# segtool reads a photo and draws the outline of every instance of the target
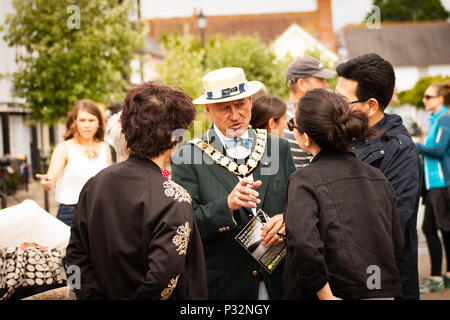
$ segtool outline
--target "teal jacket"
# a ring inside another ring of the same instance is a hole
[[[430,118],[431,126],[425,138],[424,144],[417,143],[416,145],[420,154],[422,154],[424,158],[425,185],[427,190],[438,188],[442,188],[450,186],[450,114],[447,107],[443,106],[440,110],[433,114]]]

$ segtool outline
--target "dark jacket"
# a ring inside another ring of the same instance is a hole
[[[201,240],[193,215],[191,198],[185,190],[170,180],[163,177],[160,168],[153,162],[147,159],[130,156],[128,160],[108,167],[89,180],[81,191],[77,209],[71,229],[70,241],[67,250],[67,265],[78,265],[81,270],[81,288],[75,290],[77,299],[207,299],[205,266]]]
[[[421,161],[416,147],[403,123],[400,116],[393,114],[385,114],[383,119],[374,126],[378,133],[376,138],[358,142],[355,146],[354,152],[357,158],[381,170],[392,186],[395,192],[401,226],[404,238],[404,246],[403,251],[397,262],[401,280],[404,299],[419,299],[418,274],[418,255],[417,224],[417,215],[423,174]]]
[[[381,172],[356,159],[352,153],[336,153],[321,151],[313,160],[310,165],[292,174],[288,182],[287,203],[285,217],[288,253],[283,278],[285,288],[283,296],[287,299],[316,299],[316,294],[328,281],[334,295],[343,299],[358,299],[388,297],[396,297],[401,295],[401,286],[395,260],[400,255],[403,242],[394,193],[390,185]],[[380,282],[376,283],[374,272],[378,268]]]
[[[227,202],[227,197],[239,181],[238,176],[211,160],[208,155],[195,145],[186,144],[174,153],[171,159],[172,167],[172,178],[189,192],[193,200],[195,218],[198,224],[204,247],[207,271],[208,297],[213,300],[224,299],[237,299],[256,300],[258,296],[259,280],[264,280],[270,299],[282,299],[281,281],[282,264],[271,275],[264,271],[253,257],[236,241],[235,237],[253,217],[251,209],[242,207],[231,215]],[[284,212],[286,183],[289,176],[295,169],[288,142],[281,138],[269,134],[263,155],[256,168],[252,173],[254,181],[261,180],[263,184],[257,190],[261,201],[256,210],[262,208],[270,217]],[[202,139],[221,152],[225,153],[223,146],[216,134],[214,129],[210,129]],[[255,148],[256,136],[254,130],[249,130],[249,137],[253,140],[252,153]]]

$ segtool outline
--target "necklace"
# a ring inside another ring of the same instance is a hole
[[[188,142],[194,144],[202,150],[207,154],[218,164],[225,168],[232,173],[244,177],[253,171],[257,166],[263,155],[266,146],[267,140],[267,131],[264,129],[256,129],[256,134],[257,136],[255,149],[245,164],[238,165],[232,160],[228,157],[223,154],[206,142],[199,138],[196,138]]]
[[[89,159],[93,159],[97,158],[98,154],[95,148],[94,149],[86,148],[85,150],[85,154]]]

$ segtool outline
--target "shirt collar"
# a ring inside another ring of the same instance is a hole
[[[219,138],[219,139],[223,146],[227,145],[226,144],[225,141],[231,139],[231,138],[226,137],[214,124],[213,127],[216,134]],[[235,138],[241,138],[245,139],[249,138],[248,129],[240,136]]]

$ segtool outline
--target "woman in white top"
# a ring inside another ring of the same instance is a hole
[[[37,174],[36,176],[41,179],[41,183],[45,190],[51,190],[56,184],[55,195],[56,201],[61,204],[58,209],[57,218],[70,226],[74,215],[80,192],[86,182],[100,171],[111,164],[111,153],[108,145],[103,141],[104,137],[104,130],[102,114],[97,104],[91,100],[87,99],[83,99],[76,103],[68,114],[68,118],[66,124],[67,130],[64,136],[65,141],[58,144],[53,152],[47,174]]]

